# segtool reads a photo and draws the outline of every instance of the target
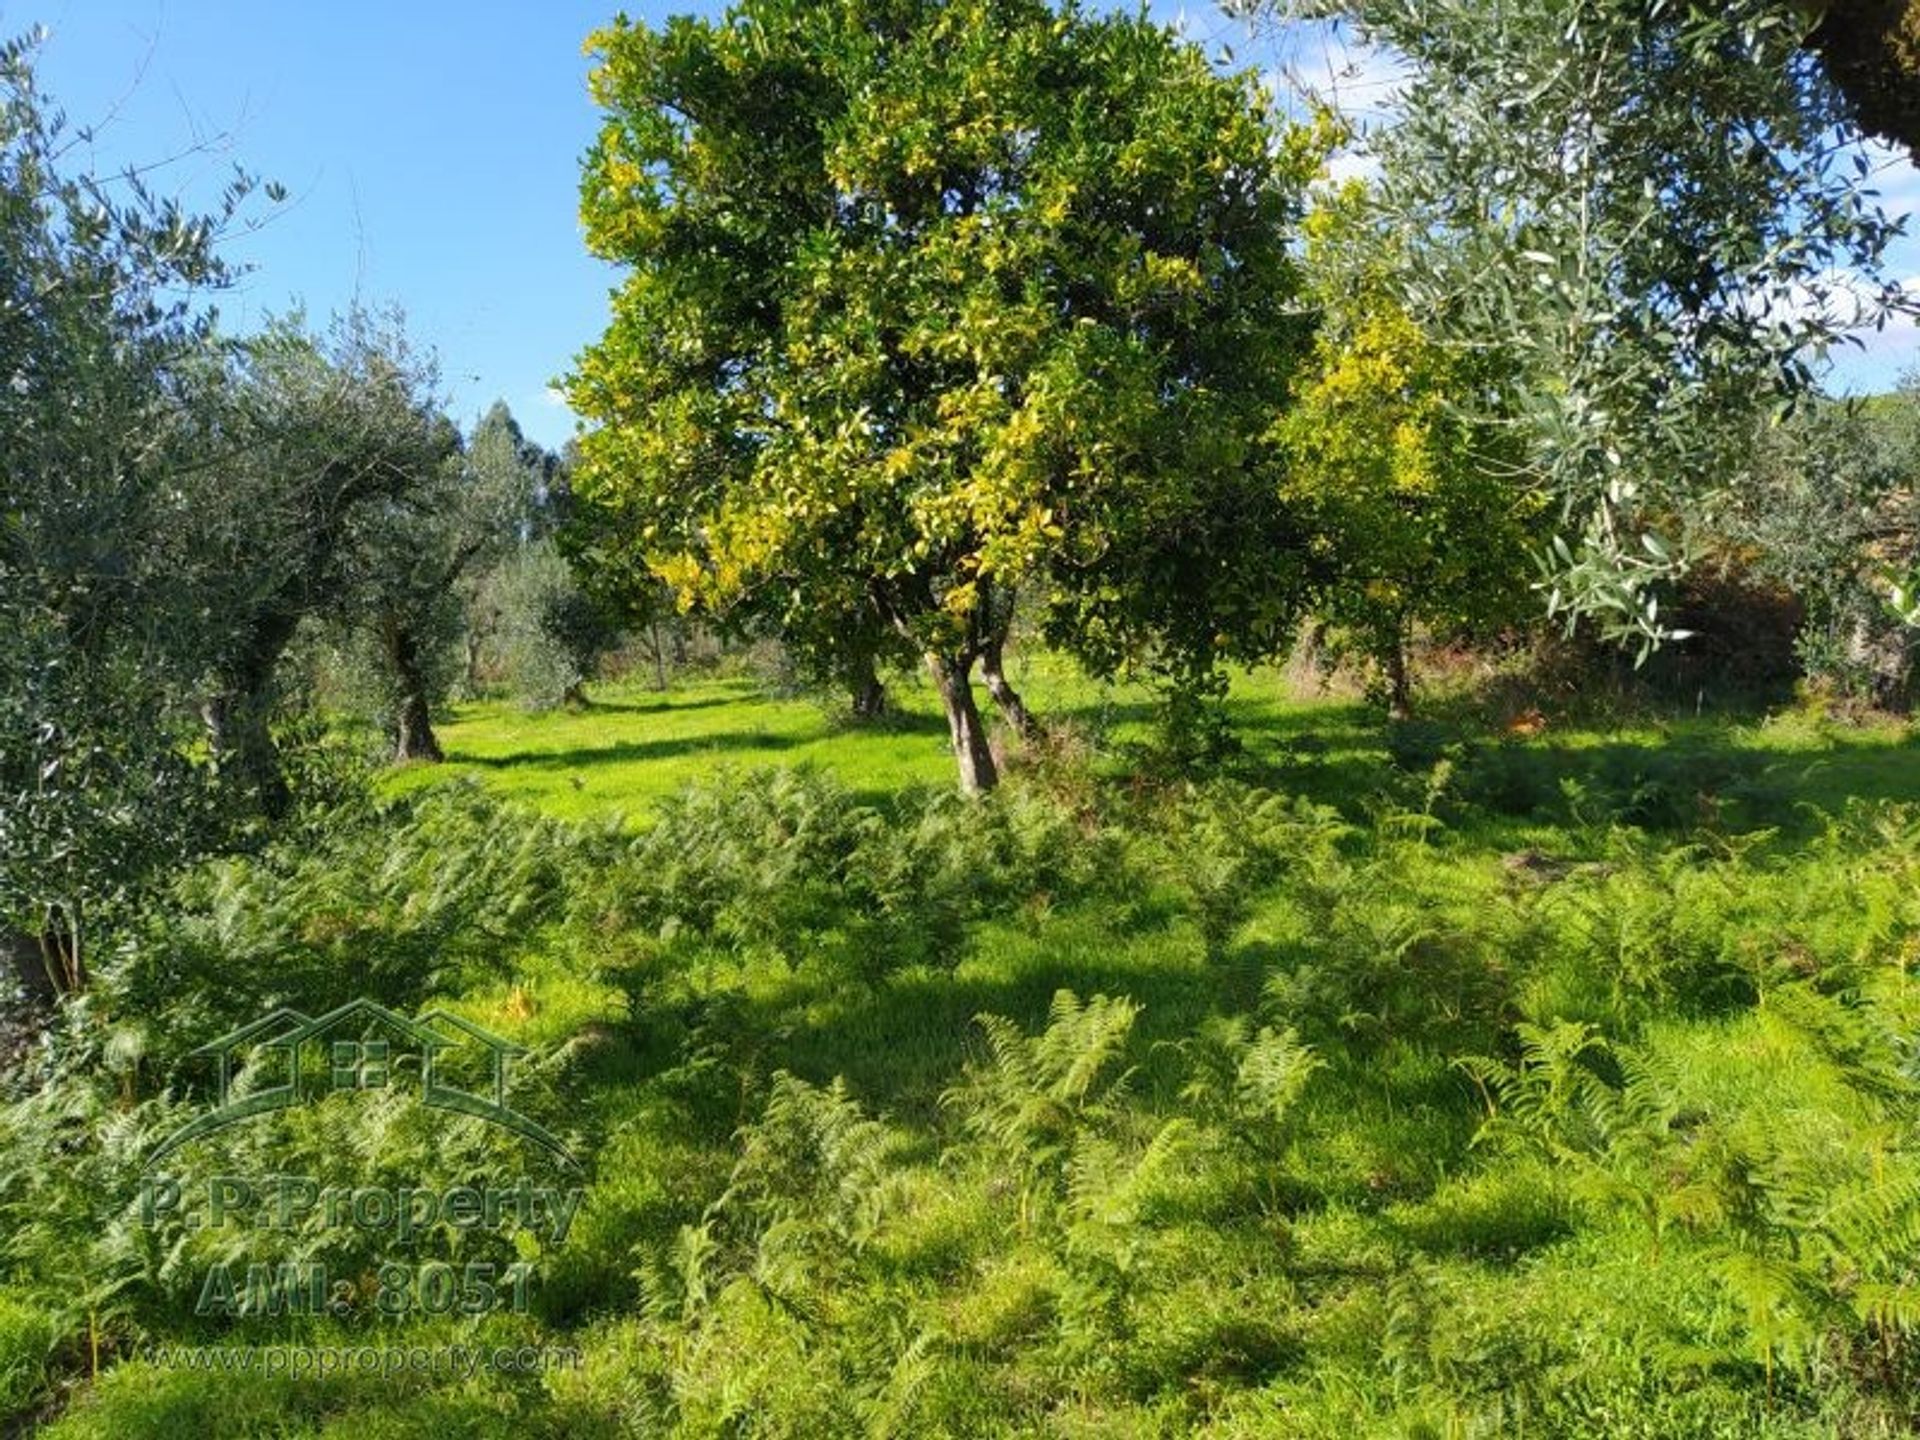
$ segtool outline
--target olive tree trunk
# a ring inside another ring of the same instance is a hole
[[[432,727],[428,680],[417,635],[404,623],[390,622],[383,632],[395,685],[394,758],[395,763],[438,763],[445,757]]]
[[[263,811],[271,818],[283,817],[292,803],[271,729],[274,678],[279,661],[293,635],[296,621],[277,615],[257,626],[222,670],[220,689],[203,704],[201,712],[215,766],[226,776],[254,792]]]

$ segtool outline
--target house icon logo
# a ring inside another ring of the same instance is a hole
[[[528,1052],[458,1015],[436,1008],[411,1019],[372,1001],[359,998],[314,1018],[289,1008],[280,1008],[190,1052],[189,1057],[211,1060],[216,1070],[216,1104],[166,1137],[146,1159],[147,1169],[189,1142],[257,1116],[277,1112],[333,1091],[391,1090],[408,1071],[415,1072],[421,1103],[431,1108],[471,1116],[511,1132],[543,1148],[569,1169],[579,1173],[582,1167],[550,1131],[506,1103],[510,1064]]]

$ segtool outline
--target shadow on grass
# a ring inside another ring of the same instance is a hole
[[[1179,1048],[1210,1016],[1251,1014],[1276,957],[1266,947],[1244,947],[1214,962],[1203,959],[1197,935],[1184,927],[1146,945],[1113,935],[1091,909],[1023,935],[995,925],[978,935],[972,957],[956,971],[908,968],[871,985],[800,968],[771,988],[652,996],[632,1023],[620,1079],[626,1087],[644,1086],[692,1048],[718,1066],[705,1077],[712,1091],[688,1118],[708,1140],[723,1141],[752,1113],[739,1077],[785,1070],[819,1087],[842,1077],[863,1108],[913,1132],[942,1130],[943,1099],[990,1050],[976,1017],[986,1014],[1008,1017],[1027,1036],[1045,1030],[1056,991],[1127,998],[1141,1008],[1120,1069],[1132,1069],[1130,1088],[1151,1107],[1173,1109],[1192,1072],[1191,1058]],[[1411,1103],[1422,1124],[1447,1136],[1436,1163],[1411,1169],[1398,1189],[1418,1195],[1465,1153],[1479,1122],[1476,1095],[1447,1062],[1455,1037],[1443,1025],[1431,1033],[1410,1031],[1389,1047],[1367,1047],[1374,1060],[1353,1060],[1339,1047],[1330,1047],[1340,1107],[1362,1105],[1375,1120]],[[1397,1055],[1392,1073],[1375,1073],[1379,1055]],[[1364,1183],[1335,1183],[1367,1199]]]
[[[623,741],[608,745],[570,747],[558,750],[524,751],[482,756],[455,752],[450,758],[457,763],[494,769],[563,770],[723,753],[787,750],[808,742],[792,737],[761,732],[743,731],[712,733],[639,741]]]
[[[676,698],[673,692],[658,692],[647,701],[622,700],[616,701],[589,698],[588,703],[578,712],[589,716],[597,714],[628,714],[655,715],[743,705],[756,703],[757,697],[750,691],[743,690],[740,694],[697,698]]]
[[[1294,748],[1254,768],[1261,782],[1340,809],[1360,819],[1368,802],[1382,798],[1415,810],[1431,803],[1437,815],[1458,830],[1477,835],[1509,823],[1587,826],[1620,824],[1671,837],[1700,832],[1733,834],[1771,827],[1791,841],[1820,832],[1824,816],[1840,814],[1850,800],[1920,801],[1920,746],[1909,740],[1893,742],[1831,738],[1820,749],[1770,746],[1732,732],[1586,744],[1496,737],[1434,726],[1396,732],[1378,729],[1369,749]]]
[[[881,738],[896,735],[945,737],[948,726],[940,714],[926,712],[893,710],[877,718],[856,719],[842,715],[828,717],[827,739],[843,739]]]

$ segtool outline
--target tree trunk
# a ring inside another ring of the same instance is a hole
[[[850,663],[851,712],[855,720],[862,723],[878,720],[886,714],[887,700],[885,686],[879,677],[871,655],[862,653],[855,656]]]
[[[423,697],[410,691],[405,697],[396,720],[394,758],[395,763],[438,763],[444,760],[444,754],[432,729],[429,710]]]
[[[1003,661],[1003,640],[996,638],[983,645],[981,655],[982,672],[989,692],[1001,714],[1024,742],[1031,742],[1041,734],[1041,728],[1021,697],[1005,677]]]
[[[927,654],[925,658],[927,668],[941,697],[949,725],[951,742],[958,766],[961,791],[968,795],[977,795],[993,788],[997,783],[997,771],[971,687],[972,655]]]
[[[64,999],[84,992],[90,979],[83,952],[81,913],[77,904],[56,902],[43,908],[39,932],[10,928],[0,929],[0,968],[12,973],[25,993],[28,1008],[45,1012]]]
[[[885,716],[888,706],[887,693],[884,685],[876,675],[870,673],[854,684],[852,696],[852,713],[857,720],[864,722],[877,721]]]
[[[84,957],[81,916],[77,908],[69,905],[50,908],[40,942],[44,970],[60,997],[78,995],[88,988],[89,976]]]
[[[262,624],[248,639],[245,648],[222,670],[222,688],[202,705],[202,717],[207,728],[210,750],[218,770],[254,792],[263,811],[271,818],[281,818],[292,804],[270,727],[274,674],[296,622],[277,617]]]
[[[1397,637],[1386,655],[1386,666],[1389,683],[1389,719],[1398,722],[1412,719],[1413,701],[1405,637]]]
[[[395,742],[393,758],[396,763],[423,762],[436,764],[445,758],[431,724],[427,678],[420,654],[417,636],[404,623],[390,622],[384,629],[396,690]]]
[[[483,644],[481,635],[474,628],[469,627],[464,638],[465,650],[465,689],[467,696],[471,697],[479,695],[480,658]]]
[[[651,651],[656,674],[656,689],[661,692],[667,691],[669,687],[663,645],[657,619],[649,618],[648,625]]]
[[[1901,711],[1908,707],[1912,670],[1906,637],[1899,626],[1886,622],[1864,619],[1855,620],[1847,638],[1846,657],[1866,678],[1870,703],[1881,709]]]

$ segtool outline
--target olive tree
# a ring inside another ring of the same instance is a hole
[[[1808,42],[1812,13],[1787,0],[1314,0],[1280,8],[1346,16],[1363,38],[1402,57],[1406,83],[1373,147],[1382,166],[1375,207],[1403,248],[1396,299],[1460,353],[1494,355],[1510,382],[1489,412],[1511,425],[1529,466],[1561,512],[1544,586],[1551,610],[1592,617],[1604,632],[1649,646],[1667,634],[1658,594],[1741,489],[1755,482],[1752,424],[1810,403],[1822,353],[1849,330],[1912,302],[1881,270],[1896,225],[1878,209],[1851,109]]]
[[[257,794],[269,816],[284,812],[290,799],[272,732],[282,660],[303,620],[354,613],[384,626],[382,654],[405,677],[403,661],[419,653],[415,604],[433,604],[447,586],[441,516],[446,462],[458,436],[439,410],[432,359],[412,347],[397,316],[354,308],[314,335],[298,318],[277,322],[262,335],[236,347],[198,413],[194,444],[203,458],[184,492],[200,519],[179,537],[179,553],[209,575],[205,608],[214,648],[204,710],[214,759],[233,782]],[[423,681],[396,680],[401,697]]]
[[[200,839],[211,819],[209,773],[181,743],[191,732],[187,700],[208,657],[203,564],[179,569],[170,538],[195,519],[182,484],[194,465],[187,439],[194,384],[215,341],[204,297],[229,279],[215,245],[251,187],[236,179],[214,215],[192,216],[130,177],[104,178],[68,170],[71,137],[34,85],[32,38],[0,45],[0,941],[30,989],[45,997],[84,986],[91,919]]]

